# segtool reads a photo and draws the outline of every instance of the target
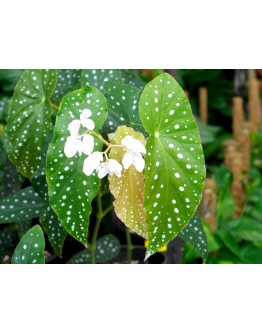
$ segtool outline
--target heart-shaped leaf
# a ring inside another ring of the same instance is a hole
[[[108,81],[119,82],[121,82],[121,70],[113,69],[92,69],[94,70],[88,69],[83,69],[82,72],[81,77],[82,87],[89,86],[93,86],[97,88],[102,92],[104,92],[104,83]]]
[[[107,263],[115,258],[118,254],[120,250],[120,245],[119,240],[113,235],[109,234],[104,236],[97,240],[96,246],[96,250],[95,254],[97,263]],[[86,249],[82,251],[73,256],[68,262],[68,264],[90,264],[91,262],[91,254],[89,250],[90,249]]]
[[[57,73],[56,70],[25,70],[16,86],[13,97],[12,97],[8,114],[8,120],[6,128],[6,133],[9,139],[8,152],[9,158],[15,165],[20,173],[26,177],[30,178],[35,171],[39,168],[39,163],[41,159],[41,150],[47,136],[52,126],[50,118],[52,113],[52,109],[49,99],[53,93],[56,82]]]
[[[67,158],[64,153],[64,147],[66,139],[70,134],[68,128],[69,123],[74,119],[80,119],[80,115],[83,109],[89,108],[92,112],[91,119],[95,122],[95,131],[103,124],[107,116],[107,108],[106,99],[100,91],[94,87],[86,87],[86,88],[70,93],[63,98],[60,109],[57,115],[53,140],[49,146],[47,157],[46,175],[49,191],[50,204],[68,233],[85,245],[87,244],[87,231],[89,223],[89,216],[91,212],[91,202],[96,195],[99,188],[99,178],[95,173],[90,176],[86,176],[83,172],[83,166],[85,157],[84,153],[80,158],[77,154],[71,158]],[[102,142],[96,140],[94,152],[101,150]]]
[[[22,238],[18,244],[16,248],[12,257],[12,264],[45,264],[45,259],[43,254],[45,246],[44,234],[40,226],[36,225],[30,229]]]
[[[164,73],[153,80],[147,85],[141,95],[139,108],[142,122],[146,131],[151,135],[147,140],[145,162],[146,160],[145,177],[145,207],[147,219],[149,239],[149,246],[147,250],[147,258],[175,237],[188,223],[194,214],[199,204],[204,184],[205,174],[205,165],[199,133],[188,101],[182,89],[171,75]]]
[[[148,238],[145,211],[143,206],[144,200],[144,172],[138,172],[132,164],[127,170],[123,169],[121,178],[119,178],[115,175],[109,176],[110,185],[109,186],[111,192],[115,198],[114,207],[116,214],[123,223],[138,234],[145,238]],[[112,143],[115,144],[121,144],[121,140],[129,135],[138,140],[144,145],[146,142],[142,134],[134,131],[133,129],[121,125],[117,130],[116,134]],[[114,159],[121,163],[125,153],[124,147],[112,147],[110,154],[110,159]]]
[[[40,222],[43,229],[47,235],[50,243],[56,254],[61,257],[62,253],[63,246],[67,233],[63,226],[59,220],[56,214],[51,207],[49,201],[48,193],[48,189],[45,174],[45,169],[46,153],[47,147],[45,147],[45,153],[43,153],[43,159],[41,162],[40,167],[36,173],[32,177],[32,184],[34,188],[38,193],[42,201],[42,207],[40,213]],[[48,145],[49,141],[48,139],[47,143]]]
[[[60,103],[63,97],[63,96],[72,91],[80,88],[81,86],[81,70],[77,69],[62,69],[58,70],[58,77],[56,86],[53,94],[51,98],[52,102],[56,104]]]
[[[0,223],[9,223],[22,221],[26,219],[31,219],[39,216],[40,211],[41,207],[41,200],[38,195],[30,186],[26,188],[21,190],[14,194],[8,196],[0,200]]]
[[[104,83],[105,94],[108,104],[109,115],[102,129],[104,133],[108,134],[116,131],[117,127],[121,125],[130,126],[136,130],[141,132],[145,131],[143,127],[140,119],[138,107],[139,105],[139,99],[142,92],[137,88],[129,85],[111,82]]]
[[[208,255],[208,247],[206,235],[201,221],[199,217],[195,216],[190,220],[188,225],[181,231],[178,234],[179,237],[193,246],[200,254],[204,261],[205,261]]]

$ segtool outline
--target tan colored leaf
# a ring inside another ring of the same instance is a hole
[[[126,171],[123,167],[121,179],[115,175],[109,176],[110,185],[109,186],[111,192],[115,198],[114,205],[116,214],[123,223],[138,234],[147,239],[147,229],[144,205],[144,172],[138,172],[132,164]],[[144,136],[140,133],[135,131],[131,128],[124,126],[119,126],[112,143],[115,144],[121,144],[122,139],[129,135],[136,139],[141,141],[145,146],[146,142]],[[122,147],[113,147],[110,152],[110,159],[114,159],[121,163],[126,150]]]

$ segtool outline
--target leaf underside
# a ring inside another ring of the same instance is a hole
[[[116,214],[123,223],[138,234],[147,239],[147,229],[145,211],[143,206],[144,200],[144,172],[138,172],[132,164],[126,171],[123,167],[121,179],[115,175],[109,176],[109,187],[111,192],[115,198],[114,207]],[[123,126],[119,126],[113,141],[113,144],[121,144],[122,139],[129,135],[138,140],[145,145],[145,137],[140,133],[136,132],[131,128]],[[110,158],[117,160],[120,164],[126,151],[121,147],[113,147],[110,152]]]

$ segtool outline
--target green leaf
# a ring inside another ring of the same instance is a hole
[[[235,239],[229,232],[222,230],[218,230],[217,232],[216,230],[216,235],[220,238],[228,249],[235,255],[239,257],[240,254],[240,250],[238,244]]]
[[[242,240],[245,240],[253,242],[262,242],[262,223],[251,218],[243,216],[241,216],[228,222],[227,226],[227,230],[234,236]]]
[[[127,226],[138,234],[147,239],[148,235],[146,222],[145,211],[143,206],[144,200],[144,176],[143,172],[138,172],[132,164],[127,170],[123,169],[121,178],[119,178],[115,175],[109,176],[109,181],[110,183],[109,188],[115,199],[114,203],[114,207],[116,214],[121,221]],[[129,135],[138,140],[145,146],[145,140],[142,134],[134,131],[134,129],[123,126],[119,126],[112,143],[115,144],[121,144],[122,139]],[[121,163],[125,152],[124,148],[120,147],[113,147],[110,152],[110,159],[114,159]]]
[[[115,132],[118,126],[123,125],[133,127],[136,131],[145,132],[140,119],[138,107],[139,107],[139,100],[141,93],[141,91],[135,87],[128,85],[118,83],[108,82],[104,86],[105,92],[105,96],[107,99],[108,105],[109,115],[102,129],[104,133],[108,134],[109,133]]]
[[[7,119],[8,111],[10,100],[10,98],[6,96],[2,96],[1,98],[0,96],[0,122],[6,121]]]
[[[120,245],[119,240],[113,235],[109,234],[104,236],[97,240],[96,246],[96,250],[95,254],[97,263],[107,263],[115,258],[118,254],[120,250]],[[91,254],[89,250],[90,249],[86,249],[82,251],[73,256],[68,262],[68,264],[90,264],[91,262]]]
[[[56,86],[53,94],[51,98],[52,102],[56,104],[60,103],[64,95],[74,90],[81,88],[81,70],[77,69],[62,69],[58,70],[58,77]]]
[[[0,78],[1,88],[2,88],[4,92],[12,92],[14,89],[17,82],[21,76],[23,72],[23,70],[21,69],[1,69],[0,72]]]
[[[97,88],[102,92],[104,92],[104,86],[105,82],[110,81],[117,82],[121,82],[121,70],[113,69],[92,69],[94,70],[88,69],[84,69],[83,71],[82,69],[81,79],[82,87],[89,86],[93,86]]]
[[[39,195],[42,201],[42,207],[40,213],[40,222],[43,229],[47,235],[50,243],[56,254],[61,257],[62,253],[63,246],[67,233],[63,226],[59,220],[56,214],[53,210],[50,205],[48,194],[48,190],[45,173],[46,157],[46,153],[43,153],[43,159],[40,166],[39,170],[32,176],[32,184],[35,190]]]
[[[56,70],[25,70],[18,83],[15,89],[14,94],[11,100],[8,115],[8,120],[6,128],[6,133],[9,138],[8,154],[10,159],[15,165],[20,173],[26,177],[30,178],[35,171],[39,168],[39,163],[41,159],[41,150],[45,141],[45,138],[53,126],[50,119],[52,113],[52,109],[49,99],[53,93],[56,82],[57,73]]]
[[[21,183],[19,177],[19,175],[14,165],[7,159],[6,159],[4,167],[3,184],[2,189],[0,189],[0,199],[12,194],[16,193],[21,187]]]
[[[138,76],[136,74],[134,70],[121,70],[122,74],[122,82],[126,84],[134,86],[141,90],[145,87],[145,84],[143,80]]]
[[[40,211],[41,207],[41,201],[37,193],[33,191],[32,187],[28,187],[21,190],[14,194],[8,196],[0,200],[0,223],[9,223],[22,221],[26,219],[31,219],[39,216]]]
[[[193,246],[200,254],[204,261],[205,261],[208,255],[208,247],[206,235],[200,218],[196,216],[190,220],[188,225],[181,231],[178,234],[179,237]]]
[[[149,247],[147,251],[147,258],[171,240],[186,226],[198,207],[204,185],[205,173],[205,165],[199,133],[188,101],[183,91],[174,78],[167,74],[162,74],[150,82],[145,88],[141,95],[139,108],[141,119],[145,129],[150,135],[147,140],[145,160],[146,164],[145,173],[145,207],[147,219],[149,238]]]
[[[70,234],[77,240],[86,245],[87,233],[89,222],[89,216],[91,212],[91,202],[96,195],[99,188],[99,179],[97,175],[86,176],[83,172],[83,166],[85,157],[84,153],[81,157],[77,155],[72,158],[67,158],[64,153],[64,146],[66,139],[70,134],[67,128],[70,122],[74,119],[79,119],[82,110],[86,108],[90,109],[93,113],[91,118],[95,123],[95,131],[104,123],[107,116],[107,108],[106,99],[100,91],[94,87],[86,87],[86,88],[70,93],[63,98],[56,120],[54,136],[53,140],[49,146],[47,157],[46,175],[49,192],[49,199],[52,207],[66,230]],[[96,140],[94,151],[100,151],[103,143]]]
[[[243,260],[248,264],[262,264],[262,249],[260,248],[255,247],[252,245],[247,245],[243,247],[241,247],[240,251],[240,255]]]
[[[30,229],[22,238],[18,244],[16,248],[12,257],[12,264],[45,264],[45,259],[43,254],[45,246],[44,234],[40,226],[36,225]]]

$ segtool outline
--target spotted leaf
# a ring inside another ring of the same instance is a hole
[[[12,264],[45,264],[45,259],[43,254],[45,246],[44,234],[40,226],[36,225],[30,229],[21,239],[16,248],[12,257]]]
[[[81,70],[77,69],[60,69],[59,71],[58,69],[58,74],[57,83],[53,94],[51,98],[52,102],[58,105],[61,101],[63,96],[72,91],[80,88],[81,86]]]
[[[82,72],[81,77],[82,87],[89,86],[93,86],[97,88],[102,92],[104,92],[104,83],[108,81],[119,82],[121,82],[121,70],[115,69],[92,69],[94,70],[88,69],[83,69]]]
[[[114,207],[117,217],[127,226],[138,234],[147,239],[147,229],[145,211],[143,206],[144,202],[144,172],[138,172],[132,164],[128,169],[122,169],[122,178],[118,178],[116,175],[109,176],[109,183],[110,190],[115,199],[114,203]],[[123,126],[119,126],[113,141],[114,144],[121,144],[122,139],[129,135],[138,140],[145,146],[145,141],[144,136],[140,133],[136,132],[131,128]],[[110,152],[110,158],[117,160],[120,164],[126,152],[125,149],[121,147],[113,147]]]
[[[46,183],[45,169],[46,153],[43,153],[43,159],[40,166],[39,170],[32,176],[32,184],[35,190],[39,195],[42,201],[42,207],[40,213],[40,222],[43,229],[47,235],[50,243],[56,254],[61,257],[62,253],[63,246],[67,233],[63,226],[59,220],[56,214],[51,207],[49,202],[47,182]]]
[[[39,168],[39,163],[41,159],[41,150],[46,136],[49,132],[52,126],[50,118],[52,113],[52,109],[49,99],[53,92],[55,87],[57,74],[56,70],[25,70],[16,87],[12,98],[10,104],[6,129],[6,132],[9,139],[8,152],[9,158],[15,165],[20,173],[26,177],[30,178],[35,171]]]
[[[122,74],[122,81],[123,83],[131,85],[136,87],[141,90],[145,87],[145,83],[144,82],[140,77],[136,75],[135,70],[121,70]]]
[[[0,223],[9,223],[22,221],[26,219],[31,219],[39,216],[40,211],[41,207],[41,200],[36,192],[35,193],[31,186],[21,190],[0,200]]]
[[[61,103],[60,110],[57,115],[55,127],[54,137],[49,147],[47,155],[46,177],[49,190],[49,197],[51,205],[67,232],[80,242],[86,245],[87,237],[87,231],[89,223],[89,216],[91,212],[91,202],[96,195],[99,188],[99,181],[98,176],[94,173],[90,176],[86,176],[83,172],[83,165],[86,157],[85,153],[81,156],[76,155],[71,158],[67,158],[64,153],[64,147],[66,139],[70,134],[68,127],[69,123],[74,119],[79,119],[82,110],[88,108],[93,112],[91,118],[94,122],[96,131],[103,124],[107,116],[107,108],[106,99],[100,91],[94,87],[85,87],[84,89],[78,90],[68,94],[63,99]],[[100,151],[103,143],[95,139],[95,147],[94,151]]]
[[[96,246],[96,250],[95,254],[97,263],[107,263],[115,258],[118,254],[120,250],[120,245],[119,240],[113,235],[109,234],[104,236],[97,240]],[[68,264],[90,264],[91,262],[91,254],[89,250],[90,249],[84,249],[84,250],[78,253],[71,258],[68,262]]]
[[[145,132],[141,122],[138,109],[141,92],[139,89],[130,85],[123,84],[110,82],[106,82],[104,86],[105,92],[105,96],[107,99],[108,105],[109,115],[102,129],[104,133],[108,134],[116,131],[117,127],[121,125],[132,126],[136,131]]]
[[[16,193],[21,187],[21,183],[20,176],[17,172],[17,171],[14,165],[7,159],[5,161],[3,173],[3,181],[2,188],[0,188],[0,199],[12,194]]]
[[[205,166],[202,148],[198,129],[191,111],[190,105],[183,91],[174,78],[165,73],[152,80],[145,88],[141,96],[139,108],[142,122],[146,130],[150,135],[146,147],[147,153],[145,159],[146,163],[145,174],[145,207],[148,227],[149,245],[147,252],[147,258],[175,237],[188,223],[194,214],[200,201],[205,179]]]
[[[190,220],[188,225],[181,231],[178,234],[179,237],[193,246],[200,254],[204,261],[206,260],[208,253],[208,247],[206,235],[200,218],[197,215]]]

